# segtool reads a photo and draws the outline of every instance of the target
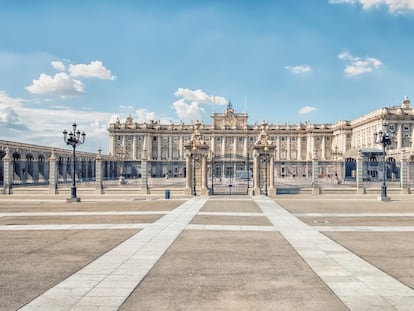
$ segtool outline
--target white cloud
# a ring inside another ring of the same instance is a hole
[[[52,95],[56,95],[62,97],[72,96],[82,94],[84,93],[84,87],[83,83],[79,80],[73,79],[63,72],[58,73],[53,77],[43,73],[40,76],[38,80],[33,80],[32,85],[25,87],[29,92],[35,94]]]
[[[0,105],[17,105],[25,101],[25,100],[18,98],[13,98],[9,97],[7,93],[5,91],[1,91],[0,89]]]
[[[306,106],[302,107],[299,111],[299,114],[307,114],[318,110],[318,108],[310,106]]]
[[[159,119],[156,114],[155,112],[151,112],[144,108],[141,108],[136,111],[137,118],[137,122],[141,123]]]
[[[219,96],[209,95],[200,89],[194,90],[187,89],[183,88],[178,88],[178,90],[173,94],[177,97],[182,97],[181,99],[173,103],[172,106],[181,121],[188,122],[198,120],[202,120],[206,115],[205,109],[201,105],[225,105],[229,102],[223,97]]]
[[[194,101],[190,103],[186,103],[186,101],[183,97],[183,99],[177,101],[172,104],[173,107],[179,118],[184,122],[189,122],[197,120],[202,120],[206,114],[204,108],[200,107],[200,103]]]
[[[394,13],[402,13],[408,10],[414,10],[414,0],[329,0],[329,4],[349,3],[351,4],[360,3],[365,10],[378,7],[384,5],[388,7],[389,12]]]
[[[74,77],[95,78],[111,80],[113,80],[116,78],[112,75],[111,71],[106,68],[105,67],[101,61],[91,61],[90,64],[78,64],[74,65],[70,64],[69,67],[69,71],[71,76]]]
[[[184,89],[185,88],[180,88],[173,94],[178,97],[183,97],[183,99],[194,102],[197,102],[203,104],[205,104],[226,105],[228,101],[224,98],[219,96],[210,96],[208,95],[200,89],[196,90]]]
[[[308,65],[299,65],[295,66],[285,66],[285,69],[290,71],[295,74],[300,74],[310,72],[312,71],[312,68]]]
[[[51,64],[54,69],[60,71],[65,71],[66,69],[66,68],[63,62],[57,61],[52,61]]]
[[[3,128],[17,130],[26,130],[27,128],[23,123],[22,119],[17,112],[13,109],[9,107],[8,107],[4,109],[0,109],[0,128]]]
[[[383,65],[381,61],[375,58],[366,57],[365,59],[360,59],[362,58],[352,56],[349,52],[343,52],[338,55],[338,58],[347,62],[347,64],[344,70],[345,75],[350,76],[355,76],[371,72],[374,70],[377,70]]]

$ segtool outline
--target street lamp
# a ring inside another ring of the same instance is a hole
[[[64,141],[67,145],[71,145],[73,148],[73,159],[72,176],[71,197],[66,201],[71,202],[80,202],[80,198],[77,197],[76,192],[75,172],[76,164],[76,158],[75,151],[77,146],[84,143],[86,134],[83,131],[82,133],[78,130],[77,129],[77,124],[75,123],[74,122],[72,126],[73,128],[72,132],[68,133],[66,129],[63,132],[64,137]]]
[[[379,131],[374,133],[374,138],[375,142],[382,145],[383,157],[383,178],[381,188],[381,192],[380,197],[377,198],[381,201],[389,201],[390,199],[391,198],[387,197],[386,178],[386,167],[385,163],[386,157],[386,146],[391,145],[391,135],[384,128],[384,131],[380,130]]]
[[[123,144],[116,148],[116,156],[119,160],[120,158],[120,169],[119,184],[125,184],[125,159],[129,151],[129,148],[124,146]]]
[[[215,194],[214,193],[214,154],[215,153],[211,152],[211,195]]]

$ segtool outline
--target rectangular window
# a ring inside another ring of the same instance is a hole
[[[167,136],[163,136],[163,142],[166,143],[169,141],[169,137]]]
[[[253,142],[254,141],[254,137],[250,136],[249,139],[250,142]]]
[[[173,142],[177,142],[178,140],[178,136],[173,136]]]
[[[119,135],[117,135],[116,138],[117,141],[121,141],[121,136]]]
[[[128,135],[127,137],[127,141],[132,141],[132,137],[134,137],[132,135]]]
[[[394,132],[395,130],[395,125],[393,124],[389,124],[388,129],[390,130],[388,131]]]
[[[408,132],[410,130],[410,126],[408,125],[403,125],[403,131]]]
[[[296,137],[292,136],[294,137],[291,137],[291,141],[296,141]]]
[[[238,137],[238,141],[241,142],[243,141],[243,137]]]
[[[286,139],[287,138],[283,136],[281,137],[280,138],[281,141],[285,141]]]

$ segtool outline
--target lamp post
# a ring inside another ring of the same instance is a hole
[[[119,184],[125,184],[125,158],[129,151],[129,148],[125,147],[123,144],[116,148],[116,157],[120,159],[120,169]]]
[[[72,128],[73,126],[73,131],[68,133],[66,129],[63,132],[64,138],[64,142],[68,145],[72,146],[73,150],[72,157],[73,159],[72,176],[71,197],[66,201],[69,202],[80,202],[80,198],[77,197],[76,190],[75,172],[76,166],[76,147],[79,145],[84,143],[86,135],[85,132],[80,133],[80,130],[77,130],[77,124],[73,122]]]
[[[383,130],[379,130],[379,131],[374,133],[374,138],[375,142],[382,145],[383,157],[383,174],[380,197],[378,197],[378,200],[383,201],[390,201],[390,197],[387,197],[386,176],[386,163],[385,165],[386,159],[386,146],[391,145],[391,135],[386,131],[385,127],[383,132]]]
[[[214,193],[214,154],[215,153],[211,152],[211,195],[215,194]]]
[[[333,153],[332,151],[333,158],[335,161],[335,177],[337,181],[339,180],[338,171],[338,166],[339,158],[343,156],[342,152],[338,151],[338,147],[336,144]]]

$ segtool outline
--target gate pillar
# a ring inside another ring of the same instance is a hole
[[[194,196],[199,195],[203,196],[208,195],[207,180],[207,158],[209,147],[206,143],[202,138],[200,131],[201,124],[198,120],[194,124],[194,131],[190,140],[188,144],[184,145],[186,152],[186,170],[187,174],[186,179],[186,193],[194,195]]]
[[[269,139],[267,124],[264,120],[261,125],[261,132],[258,137],[254,145],[254,182],[253,189],[255,195],[263,194],[267,196],[270,195],[275,195],[276,191],[274,187],[274,159],[273,155],[274,153],[275,147]]]

